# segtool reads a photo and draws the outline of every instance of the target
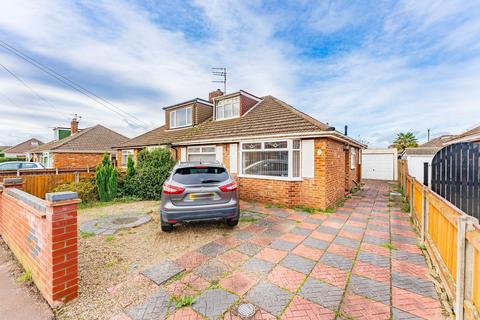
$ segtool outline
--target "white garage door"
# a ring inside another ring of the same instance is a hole
[[[386,154],[377,153],[375,154],[362,154],[362,178],[365,179],[391,180],[394,180],[394,167],[395,155],[390,153]]]

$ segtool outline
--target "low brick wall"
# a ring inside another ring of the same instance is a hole
[[[22,183],[21,179],[5,179],[4,185],[0,187],[0,234],[9,247],[26,270],[30,271],[34,282],[43,296],[53,308],[78,296],[78,261],[77,238],[77,206],[80,201],[76,193],[72,192],[51,193],[46,195],[47,200],[43,200],[22,191]]]

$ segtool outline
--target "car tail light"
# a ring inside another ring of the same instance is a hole
[[[234,191],[238,189],[238,185],[237,182],[234,181],[234,182],[227,184],[223,186],[220,186],[219,189],[224,192],[230,192]]]
[[[185,190],[184,188],[173,186],[167,183],[164,183],[162,190],[163,193],[166,194],[180,194],[184,192]]]

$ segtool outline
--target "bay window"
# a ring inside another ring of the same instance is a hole
[[[171,111],[170,112],[170,128],[175,128],[188,126],[192,125],[192,110],[191,106],[186,108],[179,109]]]
[[[277,141],[251,142],[241,143],[241,173],[245,176],[250,176],[284,178],[299,178],[301,171],[300,140],[281,140]]]
[[[218,120],[239,117],[240,113],[240,98],[238,97],[233,97],[233,98],[217,101],[215,111],[215,118]]]

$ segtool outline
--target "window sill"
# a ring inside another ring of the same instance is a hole
[[[304,180],[301,178],[283,177],[270,176],[254,175],[237,174],[239,175],[236,175],[240,178],[250,178],[254,179],[271,180],[290,181],[298,182]]]

